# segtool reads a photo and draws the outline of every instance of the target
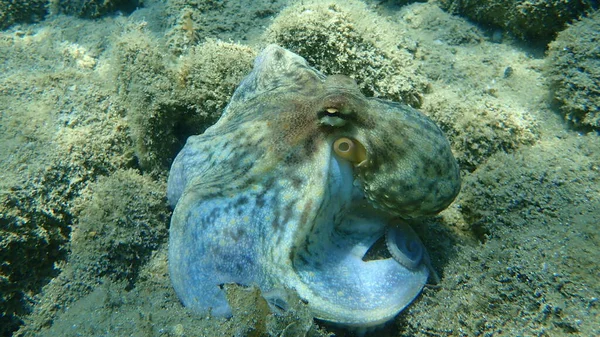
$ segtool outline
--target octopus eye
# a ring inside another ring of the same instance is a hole
[[[329,107],[319,111],[317,115],[319,119],[321,124],[336,127],[340,127],[344,126],[347,122],[342,115],[342,112],[337,108],[333,107]]]
[[[358,166],[362,164],[366,160],[367,156],[366,150],[362,144],[356,140],[344,137],[343,137],[336,140],[333,145],[333,149],[338,156],[351,162]]]

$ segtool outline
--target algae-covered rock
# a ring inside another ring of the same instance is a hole
[[[546,73],[554,93],[554,97],[560,104],[560,108],[566,119],[578,126],[600,129],[600,48],[600,11],[587,18],[583,19],[560,33],[555,41],[551,42],[547,60]]]
[[[74,217],[73,202],[85,186],[100,175],[106,175],[120,168],[132,167],[135,163],[127,124],[123,117],[123,111],[116,103],[114,92],[107,88],[101,74],[94,69],[97,58],[85,48],[67,39],[57,42],[56,32],[60,30],[62,38],[66,35],[59,27],[55,30],[46,28],[20,34],[4,33],[0,35],[0,133],[0,163],[2,170],[0,181],[0,313],[0,335],[16,329],[32,308],[36,296],[47,283],[59,273],[68,253],[70,235]]]
[[[126,13],[131,13],[137,8],[143,5],[144,0],[0,0],[0,29],[4,29],[16,23],[33,23],[43,20],[49,13],[58,13],[76,16],[83,18],[96,18],[119,11]]]
[[[492,96],[475,93],[463,96],[449,90],[428,95],[423,108],[440,126],[451,140],[458,161],[463,169],[473,170],[493,154],[499,152],[510,152],[523,145],[532,145],[539,137],[539,128],[534,118],[526,111],[504,103]]]
[[[52,169],[46,174],[35,177],[30,182],[20,181],[9,189],[0,191],[0,313],[0,335],[7,336],[22,323],[22,318],[31,311],[28,303],[34,294],[40,291],[43,285],[58,274],[55,262],[66,259],[67,251],[65,245],[68,240],[69,231],[68,226],[71,216],[68,209],[62,202],[68,189],[61,184],[66,177],[60,169]]]
[[[549,41],[570,22],[574,21],[580,16],[593,9],[598,7],[597,2],[584,0],[570,0],[564,1],[544,0],[440,0],[440,6],[453,13],[458,13],[482,24],[496,26],[503,28],[520,38],[536,40],[545,43]]]
[[[0,0],[0,29],[4,29],[16,23],[28,23],[40,21],[47,15],[47,0],[29,0],[25,1],[5,0]]]
[[[84,18],[97,18],[116,11],[121,11],[126,13],[130,13],[143,4],[144,0],[48,0],[51,10],[56,13],[61,13]]]
[[[169,212],[166,203],[164,182],[157,182],[132,170],[120,170],[107,177],[102,177],[86,188],[76,202],[77,225],[72,235],[71,242],[72,251],[69,263],[72,267],[86,272],[97,277],[107,275],[117,280],[125,279],[129,282],[134,282],[142,265],[147,262],[151,254],[167,237]]]
[[[174,70],[175,91],[179,101],[187,106],[186,113],[176,130],[180,137],[185,137],[202,132],[207,127],[214,123],[220,116],[234,91],[241,81],[250,71],[256,54],[254,50],[247,46],[215,40],[207,40],[202,43],[189,49],[186,53],[179,58]]]
[[[169,168],[172,159],[185,142],[188,136],[200,133],[217,120],[239,82],[251,69],[254,52],[250,48],[234,44],[209,40],[195,47],[188,49],[186,53],[175,59],[163,48],[161,42],[150,34],[143,24],[133,24],[117,39],[114,54],[116,70],[115,75],[120,98],[128,109],[128,117],[131,123],[131,133],[136,145],[136,153],[141,166],[147,171],[164,172]]]
[[[302,56],[314,67],[326,74],[341,74],[353,77],[365,95],[385,98],[404,102],[418,108],[422,102],[422,94],[426,86],[424,78],[420,76],[409,50],[414,44],[398,35],[384,18],[378,16],[363,3],[356,1],[339,2],[329,1],[306,1],[287,8],[282,11],[267,30],[265,34],[268,42],[277,44]]]
[[[163,165],[168,165],[168,157],[177,147],[177,140],[173,133],[174,126],[180,120],[178,116],[180,111],[185,111],[185,106],[180,105],[173,94],[174,88],[171,73],[166,64],[168,55],[160,47],[160,43],[146,29],[144,23],[130,24],[116,41],[113,52],[115,66],[114,70],[118,94],[123,104],[128,110],[127,114],[131,125],[131,135],[135,143],[136,155],[141,166],[150,170]]]
[[[133,169],[121,169],[86,186],[72,203],[73,224],[69,242],[70,253],[67,262],[60,263],[60,274],[45,286],[31,315],[26,318],[28,323],[18,333],[23,336],[37,335],[65,310],[81,299],[85,303],[84,297],[89,296],[101,284],[105,284],[114,291],[130,290],[142,273],[142,269],[160,245],[164,243],[168,234],[168,221],[170,213],[165,200],[165,182],[155,181]]]

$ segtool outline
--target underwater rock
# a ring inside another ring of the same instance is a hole
[[[132,25],[116,41],[114,61],[119,72],[116,77],[120,99],[127,108],[131,126],[131,137],[135,142],[135,152],[141,167],[146,171],[167,172],[175,155],[182,147],[187,137],[212,124],[217,120],[239,82],[251,67],[255,52],[248,47],[214,40],[208,40],[190,49],[175,62],[166,57],[166,51],[160,47],[160,43],[148,30],[146,26]]]
[[[50,0],[49,5],[53,12],[66,14],[84,18],[96,18],[118,11],[129,13],[133,12],[136,8],[142,6],[144,0]]]
[[[448,142],[438,127],[422,113],[405,105],[363,96],[355,82],[343,75],[326,76],[309,66],[303,58],[278,46],[270,45],[255,60],[253,71],[242,81],[218,122],[201,135],[191,137],[174,162],[169,176],[167,194],[170,204],[175,208],[170,227],[169,264],[173,286],[183,303],[194,310],[229,317],[232,311],[220,286],[227,283],[258,285],[263,294],[277,294],[282,289],[294,289],[317,318],[342,325],[361,328],[379,325],[391,319],[416,297],[424,285],[429,274],[425,249],[408,226],[401,226],[401,219],[434,214],[448,206],[460,190],[460,174]],[[393,249],[392,257],[365,261],[365,255],[383,236]],[[275,295],[267,298],[272,307],[284,307],[286,300]]]
[[[131,283],[135,282],[141,268],[149,259],[152,253],[166,240],[167,232],[166,226],[169,213],[160,192],[164,190],[164,183],[155,181],[133,169],[118,170],[108,177],[101,177],[86,188],[75,202],[77,213],[78,223],[72,234],[71,246],[72,252],[70,263],[71,267],[80,269],[78,274],[87,273],[96,278],[107,275],[116,280],[124,279]]]
[[[364,2],[355,0],[341,1],[329,1],[314,0],[300,2],[285,8],[267,29],[264,38],[267,42],[279,45],[305,58],[314,67],[325,74],[341,74],[354,78],[364,95],[398,101],[419,109],[423,101],[423,95],[427,87],[427,81],[420,73],[414,59],[417,43],[397,31],[389,21],[376,14]]]
[[[559,34],[556,40],[551,43],[548,54],[547,65],[545,70],[553,90],[554,98],[561,104],[560,108],[566,119],[578,126],[600,129],[600,51],[597,44],[600,39],[600,11],[571,26]]]
[[[598,7],[597,2],[582,0],[567,1],[537,0],[533,1],[527,0],[484,0],[440,0],[440,6],[450,12],[461,14],[483,25],[490,25],[502,27],[521,39],[530,39],[545,43],[553,39],[556,33],[564,29],[567,24],[575,20],[582,15]]]
[[[0,0],[0,29],[4,29],[16,23],[28,23],[40,21],[47,15],[47,0],[14,1],[12,0]]]

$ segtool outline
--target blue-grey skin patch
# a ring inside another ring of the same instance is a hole
[[[264,293],[277,294],[279,289],[294,289],[308,304],[316,318],[347,326],[368,327],[383,323],[392,318],[413,300],[421,290],[428,277],[425,248],[408,228],[394,224],[394,219],[415,217],[438,213],[454,199],[460,188],[458,169],[446,138],[435,124],[420,112],[405,105],[364,97],[350,78],[342,76],[325,76],[309,66],[302,57],[271,44],[256,59],[253,71],[243,80],[219,121],[203,134],[191,137],[173,163],[168,182],[168,199],[174,210],[170,228],[169,261],[170,273],[175,290],[186,307],[227,317],[232,312],[219,285],[232,282],[245,285],[257,284]],[[363,261],[365,254],[384,234],[393,258]],[[350,159],[333,150],[334,141],[347,138],[360,145],[363,153]]]

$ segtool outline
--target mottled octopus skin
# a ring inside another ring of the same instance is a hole
[[[407,226],[397,226],[404,219],[434,214],[448,206],[460,190],[459,171],[448,142],[438,127],[422,113],[408,106],[363,96],[351,78],[338,75],[327,77],[309,66],[303,58],[278,46],[270,45],[256,58],[253,70],[240,84],[219,121],[200,135],[190,137],[172,165],[168,183],[168,199],[174,210],[170,226],[169,265],[173,287],[184,305],[198,311],[227,317],[232,313],[220,285],[230,283],[259,286],[264,294],[277,294],[280,289],[293,289],[305,300],[316,318],[351,327],[368,327],[382,324],[395,316],[419,294],[428,277],[425,248]],[[368,159],[355,164],[338,156],[331,145],[343,136],[363,144]],[[393,248],[395,258],[362,261],[366,251],[388,231],[387,246]]]

